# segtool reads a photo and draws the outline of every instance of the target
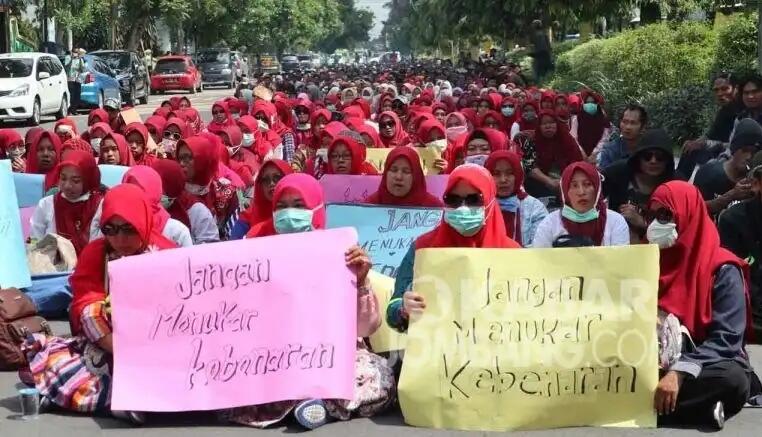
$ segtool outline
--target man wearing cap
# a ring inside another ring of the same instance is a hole
[[[701,192],[710,213],[715,216],[727,208],[734,202],[748,199],[753,196],[751,181],[747,178],[751,160],[755,153],[762,149],[762,127],[752,119],[743,119],[737,125],[735,134],[730,143],[731,159],[711,161],[700,168],[696,174],[694,184]]]
[[[109,116],[109,124],[113,130],[117,132],[121,132],[122,124],[120,117],[119,117],[121,108],[120,103],[117,99],[113,98],[107,98],[104,103],[104,108]]]
[[[69,109],[69,114],[74,114],[81,104],[81,85],[84,81],[87,73],[87,69],[85,61],[83,57],[85,53],[84,49],[73,49],[70,61],[66,66],[68,86],[71,103]]]
[[[752,325],[757,343],[762,341],[762,152],[757,152],[751,162],[748,178],[751,182],[753,197],[747,200],[733,205],[720,215],[718,225],[722,246],[749,263],[751,276],[750,292],[752,311]]]

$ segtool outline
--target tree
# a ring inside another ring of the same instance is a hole
[[[321,51],[327,53],[332,53],[339,48],[344,48],[353,49],[359,44],[369,40],[369,32],[373,25],[374,15],[371,11],[356,8],[354,0],[338,0],[339,10],[339,18],[343,29],[338,33],[332,33],[322,40],[317,43],[316,47]]]

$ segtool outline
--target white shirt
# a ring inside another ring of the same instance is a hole
[[[512,141],[521,130],[520,125],[518,122],[514,122],[511,128],[510,133],[510,138]]]
[[[556,210],[548,215],[538,226],[532,243],[532,247],[537,248],[549,248],[553,247],[553,243],[558,237],[569,234],[563,224],[560,210]],[[630,235],[629,228],[626,221],[623,216],[616,212],[611,210],[607,210],[606,225],[601,246],[618,246],[630,244]]]
[[[162,231],[162,235],[175,243],[180,247],[189,247],[193,245],[193,240],[189,229],[180,221],[170,218],[165,225]]]
[[[218,227],[215,219],[210,210],[202,203],[196,201],[187,212],[190,220],[193,244],[199,244],[216,242],[220,240]]]
[[[39,240],[50,234],[56,234],[56,226],[54,202],[55,195],[49,195],[40,200],[30,220],[31,227],[30,230],[30,237],[34,239]],[[99,237],[100,233],[100,221],[102,206],[102,199],[91,222],[90,227],[90,239],[91,241]]]

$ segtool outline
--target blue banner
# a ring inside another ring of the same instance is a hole
[[[0,163],[0,193],[4,194],[0,196],[0,252],[2,259],[0,263],[0,288],[16,287],[21,288],[29,287],[32,283],[27,262],[25,246],[22,231],[17,197],[8,194],[16,190],[10,161],[3,159]]]
[[[327,228],[353,227],[357,230],[359,237],[359,243],[367,252],[373,263],[373,269],[387,276],[396,277],[398,269],[404,257],[414,242],[416,238],[437,226],[441,220],[443,210],[434,208],[408,208],[379,206],[328,204],[327,209]]]
[[[13,173],[13,184],[14,182],[16,196],[19,208],[22,208],[36,206],[41,198],[44,197],[44,183],[45,175],[39,174]]]
[[[99,167],[101,174],[101,184],[107,186],[105,187],[111,188],[117,185],[121,184],[122,178],[125,173],[130,169],[126,166],[111,165],[101,164]]]

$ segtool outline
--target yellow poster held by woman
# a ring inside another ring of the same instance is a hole
[[[414,147],[420,158],[422,167],[425,175],[435,175],[440,173],[435,164],[436,160],[441,158],[441,152],[437,147],[431,146],[425,147]],[[374,166],[379,173],[383,172],[386,160],[389,153],[391,152],[392,148],[368,148],[366,151],[366,161]]]
[[[658,380],[657,303],[659,260],[658,249],[652,245],[622,247],[558,249],[427,249],[416,252],[414,290],[425,298],[426,308],[420,318],[411,319],[398,394],[406,422],[413,426],[467,430],[497,431],[587,426],[656,427],[653,397]],[[632,260],[638,260],[638,269],[632,268]]]

